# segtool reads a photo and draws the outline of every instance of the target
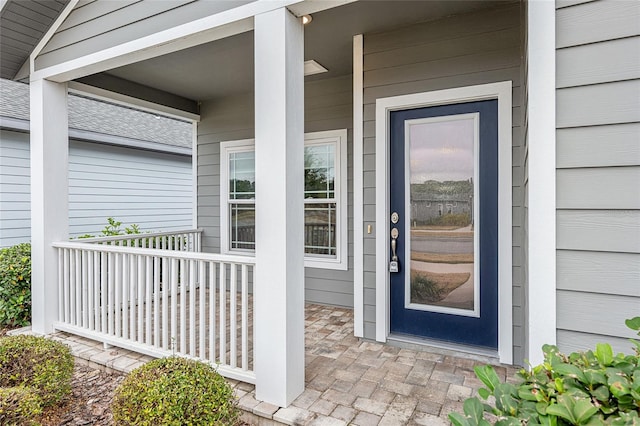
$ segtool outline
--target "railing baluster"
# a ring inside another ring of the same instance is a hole
[[[177,305],[178,283],[178,259],[172,257],[171,262],[171,291],[170,295],[171,301],[171,349],[175,350],[178,348],[175,348],[177,336],[177,324],[178,318]]]
[[[154,279],[152,258],[148,256],[145,256],[145,286],[146,291],[145,302],[145,334],[143,340],[143,342],[149,345],[153,345],[151,333],[152,327],[152,298]]]
[[[107,277],[107,266],[106,259],[108,255],[104,252],[100,252],[100,283],[101,305],[101,333],[108,333],[107,326],[107,302],[108,298]]]
[[[86,328],[88,324],[88,305],[87,301],[88,297],[87,262],[86,256],[84,251],[78,250],[79,257],[80,261],[79,263],[80,269],[80,283],[81,299],[80,303],[82,315],[81,326]]]
[[[199,333],[199,358],[204,360],[206,357],[205,348],[206,348],[205,344],[206,314],[206,290],[205,271],[206,265],[204,261],[200,260],[198,262],[198,274],[199,296],[199,317],[198,321]]]
[[[127,307],[129,312],[130,330],[129,339],[135,342],[136,338],[136,302],[137,295],[136,297],[137,284],[136,280],[138,267],[137,266],[137,255],[129,255],[129,263],[130,267],[129,274],[129,298]]]
[[[219,299],[219,362],[222,364],[226,364],[226,264],[220,261]]]
[[[145,257],[140,255],[138,258],[138,264],[137,268],[138,272],[137,287],[138,291],[137,304],[137,340],[140,344],[144,342],[144,312],[147,299],[145,298],[146,286],[146,279],[145,274],[146,270],[145,265]]]
[[[235,368],[237,365],[237,264],[231,262],[230,285],[229,295],[230,303],[230,323],[229,327],[230,337],[230,365]]]
[[[73,325],[77,325],[78,313],[79,313],[78,304],[78,291],[77,284],[79,280],[79,271],[77,255],[77,250],[73,249],[71,252],[70,257],[72,260],[72,270],[71,293],[72,301],[71,318],[71,322]]]
[[[58,319],[62,321],[64,318],[64,265],[63,267],[64,259],[63,250],[58,250],[58,311]]]
[[[71,270],[70,267],[70,249],[63,249],[63,254],[64,282],[63,286],[64,290],[64,320],[67,324],[71,322],[71,318],[70,314],[71,306],[70,279]]]
[[[121,309],[122,311],[122,335],[125,339],[129,339],[129,302],[130,292],[131,282],[130,284],[131,259],[132,255],[126,253],[123,257],[123,278],[122,301]]]
[[[160,346],[160,317],[159,313],[160,311],[159,307],[160,299],[160,272],[161,259],[155,255],[153,258],[153,314],[154,321],[153,330],[153,344],[156,348]]]
[[[94,287],[95,283],[93,255],[93,253],[87,251],[82,253],[86,260],[87,270],[88,305],[88,321],[87,325],[90,330],[94,330],[95,324],[94,320],[95,310],[94,300],[95,296],[95,291]]]
[[[161,295],[162,299],[162,345],[163,349],[167,350],[169,346],[168,344],[169,338],[169,304],[168,304],[171,282],[171,277],[170,264],[167,258],[162,258],[162,291]]]
[[[248,280],[247,265],[243,263],[241,271],[241,339],[242,369],[244,371],[248,370]]]
[[[101,331],[101,327],[100,292],[100,262],[99,251],[91,253],[93,260],[93,264],[94,268],[93,273],[93,308],[92,315],[94,322],[94,326],[91,330],[97,331]]]
[[[215,346],[216,340],[216,276],[217,278],[216,269],[216,263],[212,262],[209,262],[209,331],[209,356],[208,358],[210,362],[215,363],[215,358],[216,350]]]
[[[124,257],[127,255],[121,254],[114,254],[115,266],[115,278],[114,282],[115,292],[114,304],[115,318],[115,337],[122,337],[122,326],[121,322],[123,301],[122,293],[123,281],[123,275]]]
[[[188,260],[189,268],[189,307],[189,355],[196,357],[195,348],[196,350],[196,330],[197,326],[196,321],[196,290],[195,286],[196,282],[196,264],[194,260]]]
[[[185,276],[187,272],[186,263],[184,259],[180,259],[180,290],[179,288],[180,296],[180,344],[179,351],[186,353],[187,350],[186,345],[186,336],[187,338],[186,325],[187,321],[186,316],[186,286],[188,282]]]

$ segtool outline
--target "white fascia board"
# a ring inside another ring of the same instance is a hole
[[[79,2],[79,0],[70,0],[61,13],[48,30],[35,47],[31,53],[29,57],[29,69],[31,75],[35,70],[35,59],[57,31],[62,24],[73,10]]]
[[[68,81],[82,77],[188,48],[205,43],[253,30],[254,26],[253,17],[270,11],[304,2],[298,0],[260,0],[187,23],[81,57],[42,69],[33,71],[33,79],[45,78],[50,80],[59,82]],[[333,2],[329,2],[323,7],[326,8]]]
[[[200,122],[200,115],[144,100],[81,83],[72,81],[68,83],[70,93],[87,97],[101,101],[139,110],[166,117],[183,121]]]

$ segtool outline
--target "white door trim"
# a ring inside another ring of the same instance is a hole
[[[512,81],[501,82],[377,99],[376,104],[376,284],[376,341],[386,342],[389,331],[389,276],[388,271],[389,215],[389,172],[388,168],[389,148],[388,122],[390,111],[412,108],[493,99],[498,99],[498,222],[500,226],[498,232],[498,354],[500,362],[509,364],[513,363],[512,326],[512,141]]]

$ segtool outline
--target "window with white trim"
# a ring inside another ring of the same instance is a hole
[[[310,267],[347,270],[347,178],[346,129],[305,134],[304,167],[305,182],[304,189],[304,224],[305,266]],[[221,142],[221,248],[223,253],[252,253],[255,249],[255,161],[254,140]]]

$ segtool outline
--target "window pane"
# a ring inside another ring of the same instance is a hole
[[[326,145],[317,145],[305,147],[305,198],[321,198],[323,199],[335,197],[334,183],[335,177],[335,144],[328,144]]]
[[[327,255],[336,256],[336,203],[330,203],[328,204],[305,204],[305,254]]]
[[[229,153],[229,200],[240,199],[251,199],[255,198],[255,155],[253,151],[247,152]]]
[[[230,249],[255,249],[255,204],[229,204],[230,212]]]

